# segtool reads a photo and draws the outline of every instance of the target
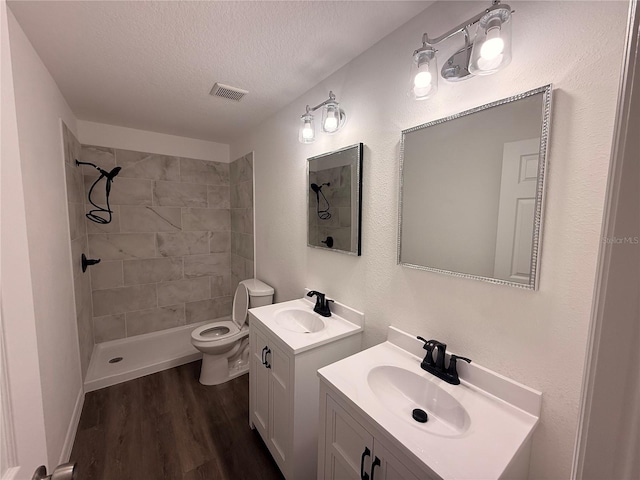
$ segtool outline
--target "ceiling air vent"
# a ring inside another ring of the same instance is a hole
[[[209,95],[220,97],[238,102],[249,92],[239,88],[226,85],[218,83],[215,83]]]

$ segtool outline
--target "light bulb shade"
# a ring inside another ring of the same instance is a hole
[[[409,96],[417,100],[423,100],[432,96],[437,92],[438,84],[438,74],[435,51],[432,47],[428,46],[418,50],[414,53],[410,71]]]
[[[512,55],[511,48],[511,12],[510,7],[506,6],[492,10],[480,19],[473,44],[469,69],[470,72],[475,75],[489,75],[497,72],[505,67],[510,63]]]
[[[334,102],[329,102],[323,107],[322,114],[322,130],[324,133],[331,134],[335,133],[343,126],[345,119],[345,114],[340,108],[338,102],[332,101]]]
[[[305,144],[313,143],[315,140],[315,131],[314,120],[313,115],[307,113],[301,117],[301,122],[299,132],[299,142]]]

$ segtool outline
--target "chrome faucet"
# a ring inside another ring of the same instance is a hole
[[[418,335],[417,339],[424,342],[424,348],[427,352],[421,363],[421,368],[426,371],[451,384],[456,385],[460,384],[460,381],[457,370],[457,360],[462,360],[471,363],[471,359],[452,354],[451,353],[448,368],[445,368],[445,357],[447,345],[436,340],[426,340]],[[433,359],[433,350],[436,349],[436,360]]]
[[[317,291],[312,290],[307,293],[307,296],[310,297],[316,296],[316,303],[314,308],[314,312],[315,312],[322,316],[326,317],[330,317],[331,313],[329,305],[329,302],[333,302],[333,300],[327,299],[325,294]]]

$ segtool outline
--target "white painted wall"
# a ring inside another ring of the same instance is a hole
[[[48,464],[56,465],[63,455],[63,446],[68,436],[75,406],[82,390],[73,290],[63,151],[60,118],[75,132],[76,120],[50,75],[12,14],[9,12],[8,20],[19,147],[21,178],[16,177],[15,193],[16,209],[24,197],[24,212],[15,211],[16,221],[23,222],[26,215],[26,236],[28,252],[19,251],[23,269],[28,264],[30,279],[24,277],[18,296],[27,302],[23,308],[32,307],[26,322],[35,316],[35,332],[37,339]],[[7,349],[19,347],[21,341],[29,342],[31,338],[26,331],[23,339],[13,339]],[[18,281],[12,277],[5,277],[3,272],[5,283]]]
[[[15,100],[9,39],[9,23],[15,21],[3,0],[0,4],[1,56],[1,170],[0,174],[1,184],[1,275],[2,281],[1,297],[2,321],[0,326],[5,348],[8,397],[1,398],[3,414],[10,413],[12,422],[3,421],[2,430],[3,441],[8,449],[8,456],[0,474],[10,474],[4,470],[12,467],[12,474],[27,478],[37,466],[47,460],[41,386],[41,376],[37,353],[36,324],[27,238],[27,229]]]
[[[78,120],[77,124],[78,130],[78,140],[83,144],[139,151],[167,155],[178,156],[226,163],[230,163],[229,145],[220,143],[165,134],[87,121]]]
[[[606,219],[603,230],[598,280],[591,337],[592,347],[591,355],[587,362],[583,410],[582,414],[583,422],[579,437],[575,478],[587,480],[640,479],[640,376],[638,370],[640,355],[638,344],[640,337],[640,161],[640,142],[637,136],[640,128],[640,59],[637,55],[640,44],[640,10],[636,2],[634,24],[630,25],[629,64],[626,79],[627,83],[620,100],[620,117],[619,142],[614,150],[607,194]]]
[[[277,302],[302,296],[304,286],[316,289],[366,313],[365,343],[369,346],[384,340],[386,325],[393,324],[410,332],[444,340],[454,350],[490,368],[543,392],[543,413],[533,441],[530,478],[568,478],[570,474],[601,225],[627,13],[627,2],[514,2],[514,59],[508,69],[493,76],[475,78],[459,84],[441,83],[437,96],[426,102],[414,102],[407,98],[409,61],[425,30],[435,37],[479,11],[478,2],[438,2],[262,124],[232,144],[231,159],[255,150],[256,276],[275,287]],[[404,268],[396,265],[398,170],[398,149],[401,130],[549,83],[555,86],[539,291],[533,292]],[[306,247],[306,158],[358,142],[364,142],[363,231],[363,256],[358,258]],[[299,118],[306,104],[315,104],[325,99],[331,88],[350,117],[345,129],[335,136],[318,135],[316,143],[304,146],[296,141]],[[449,43],[440,47],[440,59],[458,45]]]

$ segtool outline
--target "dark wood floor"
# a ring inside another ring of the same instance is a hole
[[[70,460],[78,463],[78,480],[163,480],[204,480],[283,479],[282,475],[258,434],[248,427],[248,374],[221,385],[205,387],[198,382],[200,362],[195,362],[87,394]]]

